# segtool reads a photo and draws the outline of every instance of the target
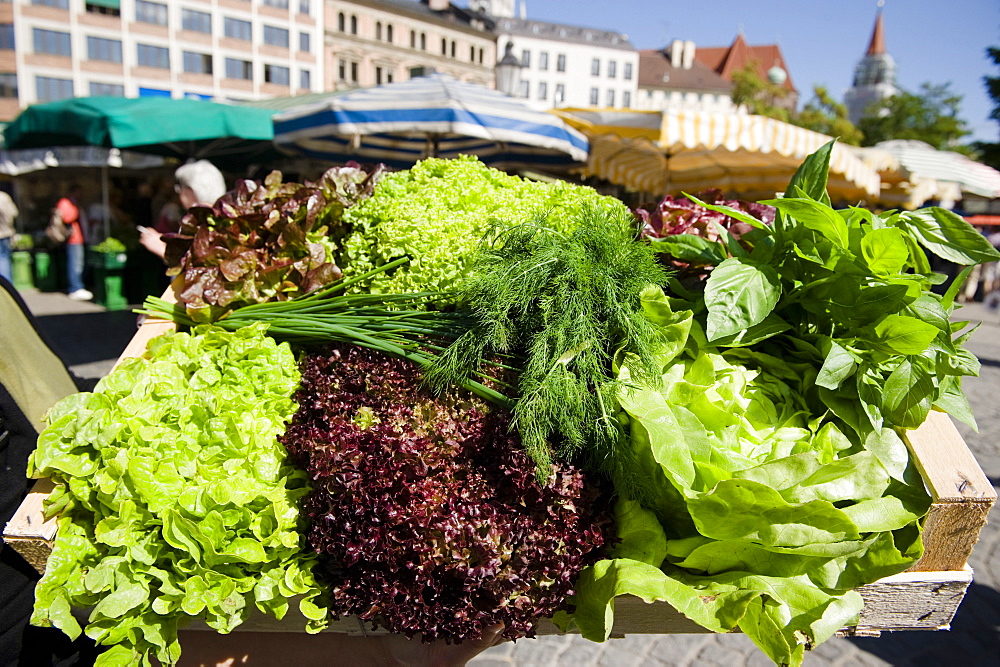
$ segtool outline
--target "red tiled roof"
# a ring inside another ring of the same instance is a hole
[[[793,92],[797,92],[778,44],[751,46],[747,44],[741,32],[729,47],[700,47],[695,52],[695,59],[712,69],[725,79],[731,81],[733,73],[742,69],[752,62],[756,64],[757,73],[763,81],[768,81],[767,72],[776,65],[784,69],[787,76],[783,88]]]

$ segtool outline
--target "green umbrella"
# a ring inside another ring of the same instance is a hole
[[[192,158],[214,159],[238,155],[248,162],[249,152],[270,150],[273,137],[271,110],[221,104],[201,100],[154,97],[135,98],[111,97],[91,97],[70,99],[30,106],[3,130],[7,149],[42,148],[55,146],[86,145],[125,149],[183,159]]]

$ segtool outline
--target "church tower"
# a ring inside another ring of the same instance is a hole
[[[896,64],[891,55],[887,53],[885,46],[883,16],[881,2],[867,52],[858,63],[855,69],[852,87],[846,91],[844,99],[851,122],[856,124],[864,114],[865,110],[869,104],[892,96],[900,92],[896,85]]]

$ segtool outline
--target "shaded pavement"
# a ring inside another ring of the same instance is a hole
[[[976,577],[952,624],[951,631],[886,633],[877,638],[834,638],[806,656],[805,667],[838,666],[940,666],[994,667],[1000,663],[1000,522],[994,509],[969,562]],[[762,666],[771,664],[744,635],[634,635],[597,644],[572,636],[554,636],[508,643],[489,649],[469,663],[477,667],[521,665],[554,665],[627,667],[631,665],[721,667]],[[136,316],[128,311],[108,312],[96,304],[70,301],[65,295],[27,290],[22,294],[46,334],[77,376],[95,378],[107,374],[136,329]],[[983,323],[966,346],[983,361],[980,377],[966,379],[964,386],[979,423],[979,433],[959,423],[959,429],[995,488],[1000,486],[1000,352],[1000,316],[977,303],[964,306],[954,318]]]

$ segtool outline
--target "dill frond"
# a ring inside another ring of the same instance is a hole
[[[564,234],[547,227],[544,211],[528,222],[513,226],[494,225],[474,257],[471,274],[458,288],[459,306],[474,314],[475,324],[440,355],[426,377],[429,384],[439,390],[477,373],[485,360],[496,354],[518,355],[523,361],[514,408],[515,422],[524,447],[545,477],[553,460],[581,457],[626,486],[631,486],[628,448],[616,419],[605,410],[616,384],[612,371],[612,358],[618,349],[636,356],[639,378],[654,381],[659,373],[654,358],[660,334],[641,312],[640,292],[650,284],[662,285],[668,276],[647,245],[636,240],[638,227],[626,211],[610,212],[586,208],[573,231]]]

